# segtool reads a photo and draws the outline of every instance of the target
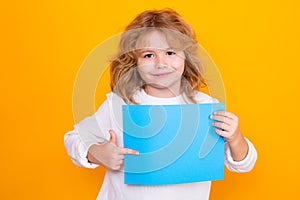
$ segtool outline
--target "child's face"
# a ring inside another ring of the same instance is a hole
[[[153,91],[151,95],[156,95],[155,92],[160,92],[164,90],[175,95],[178,95],[180,91],[181,79],[184,70],[185,62],[185,57],[183,51],[176,51],[171,48],[166,39],[164,34],[157,31],[153,31],[148,33],[142,38],[142,42],[137,41],[137,46],[139,49],[137,63],[139,72],[142,78],[146,83],[146,87],[147,91]]]

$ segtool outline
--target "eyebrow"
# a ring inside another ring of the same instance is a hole
[[[165,49],[152,47],[144,47],[137,50],[139,53],[149,52],[152,52],[156,50],[166,51],[170,50],[174,50],[170,47],[169,47]]]

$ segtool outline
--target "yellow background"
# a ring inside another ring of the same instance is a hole
[[[0,109],[1,115],[1,132],[0,199],[95,199],[103,178],[104,169],[89,170],[77,167],[69,160],[63,145],[63,134],[73,128],[72,101],[72,92],[75,79],[81,64],[92,49],[107,38],[122,31],[127,24],[139,13],[147,9],[171,7],[180,13],[195,29],[199,42],[210,54],[219,68],[225,84],[227,99],[227,108],[239,116],[243,133],[252,140],[258,151],[259,157],[253,172],[245,174],[237,174],[226,171],[224,181],[213,182],[211,199],[233,200],[248,199],[299,199],[299,193],[300,163],[299,103],[300,67],[299,54],[300,50],[299,1],[293,0],[280,1],[276,0],[263,1],[259,0],[197,1],[187,0],[173,1],[139,1],[135,0],[121,1],[67,1],[55,0],[45,1],[28,1],[3,1],[0,6],[1,48],[0,59],[1,71],[0,75],[1,99]],[[109,86],[104,86],[97,95],[95,107],[99,106]]]

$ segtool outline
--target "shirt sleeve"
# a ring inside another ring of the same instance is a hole
[[[81,167],[90,168],[92,169],[98,167],[98,165],[96,164],[91,163],[87,160],[87,156],[88,150],[90,146],[85,145],[80,138],[79,133],[74,130],[65,134],[64,139],[64,144],[68,154],[74,164]]]
[[[94,164],[89,162],[87,158],[88,149],[89,149],[91,145],[96,144],[102,143],[107,141],[109,137],[108,132],[110,126],[108,105],[106,100],[100,107],[97,112],[93,115],[86,118],[74,126],[74,130],[70,131],[64,135],[64,144],[68,154],[74,164],[81,167],[90,168],[95,168],[100,165]]]
[[[246,138],[244,139],[247,141],[248,147],[248,152],[245,158],[241,161],[234,161],[231,154],[230,149],[227,143],[225,143],[225,164],[227,168],[231,171],[236,172],[248,172],[252,170],[256,162],[257,158],[257,152],[253,144]]]

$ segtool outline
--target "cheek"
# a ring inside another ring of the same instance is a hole
[[[138,67],[143,65],[143,61],[142,63],[141,59],[137,59],[137,65]]]
[[[182,74],[184,70],[185,64],[185,60],[183,59],[179,59],[175,61],[172,63],[172,65],[173,69],[177,71],[178,73]]]
[[[141,75],[145,76],[147,73],[151,72],[151,71],[153,68],[154,64],[150,61],[148,60],[138,59],[137,62],[137,68],[140,74]]]
[[[142,67],[154,65],[153,61],[145,59],[137,59],[137,65],[138,67]]]
[[[148,75],[150,70],[149,69],[149,65],[145,65],[144,63],[144,65],[140,64],[137,68],[138,72],[142,78],[143,79],[145,80],[147,76]]]

